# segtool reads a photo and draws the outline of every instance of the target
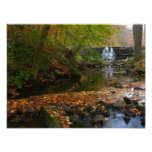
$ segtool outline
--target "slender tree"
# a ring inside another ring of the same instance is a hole
[[[50,27],[50,25],[44,25],[42,30],[41,35],[40,42],[36,50],[35,51],[34,59],[33,60],[32,71],[33,79],[36,80],[39,72],[40,63],[40,59],[41,55],[45,40],[46,40],[48,33],[48,31]]]
[[[138,24],[134,24],[133,26],[133,30],[134,42],[134,46],[135,56],[135,60],[138,61],[142,58],[142,50],[141,45],[142,47],[142,25],[140,24],[136,25]]]

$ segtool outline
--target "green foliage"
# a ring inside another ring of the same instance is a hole
[[[17,68],[15,72],[15,70],[8,73],[8,80],[7,78],[8,83],[12,83],[18,88],[22,88],[23,83],[24,81],[28,81],[31,77],[31,72],[29,71],[21,70],[17,71]]]
[[[46,71],[49,66],[50,62],[51,62],[51,58],[50,55],[44,52],[43,51],[40,59],[41,60],[40,63],[40,71],[41,69],[44,73]]]
[[[134,55],[132,58],[131,56],[128,60],[128,64],[126,64],[130,67],[134,65],[135,63]]]
[[[106,40],[110,38],[115,32],[115,29],[110,25],[95,25],[97,24],[91,25],[82,24],[80,25],[49,25],[51,26],[49,30],[48,35],[45,40],[43,50],[40,59],[40,63],[39,70],[45,74],[53,58],[57,61],[62,65],[68,68],[72,75],[80,75],[76,68],[76,63],[77,64],[84,60],[86,62],[100,62],[105,63],[105,61],[101,59],[100,55],[92,48],[97,47],[101,47],[106,44]],[[38,50],[38,48],[42,42],[41,37],[41,33],[44,25],[8,25],[7,51],[8,53],[8,82],[12,83],[19,88],[23,87],[23,83],[32,78],[31,72],[33,63],[33,59],[35,55]]]
[[[104,64],[106,64],[106,60],[105,62],[100,56],[100,54],[94,49],[90,48],[82,52],[82,57],[85,61],[90,62],[100,62]]]

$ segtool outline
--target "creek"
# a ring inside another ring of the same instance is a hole
[[[60,79],[62,80],[57,80],[55,84],[53,85],[47,85],[34,88],[23,88],[23,89],[20,93],[20,98],[26,98],[30,96],[40,95],[44,94],[59,93],[71,92],[92,91],[96,91],[106,87],[114,86],[115,87],[121,87],[122,84],[131,83],[135,82],[136,81],[133,77],[129,77],[128,75],[123,72],[125,71],[121,72],[119,70],[119,75],[117,69],[117,68],[110,66],[106,66],[101,68],[96,68],[96,70],[94,71],[83,71],[81,77],[80,81],[74,81],[66,80]],[[109,109],[111,110],[109,111],[111,114],[108,121],[105,121],[102,127],[101,126],[98,128],[143,128],[145,127],[141,125],[141,117],[137,116],[135,117],[131,117],[131,118],[128,124],[124,120],[124,113],[123,113],[118,110]],[[25,124],[20,124],[16,125],[10,122],[8,123],[8,127],[29,128],[45,128],[45,125],[44,125],[41,117],[37,117],[32,120],[27,120]],[[126,94],[127,98],[128,97],[133,94],[134,88],[132,88],[129,93],[128,91]],[[139,93],[143,99],[143,102],[145,102],[143,92],[140,92],[140,89]]]

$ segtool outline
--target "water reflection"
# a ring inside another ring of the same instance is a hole
[[[113,77],[114,67],[110,66],[106,67],[104,67],[102,68],[102,72],[106,73],[105,74],[105,78],[110,78],[108,77],[112,78]]]

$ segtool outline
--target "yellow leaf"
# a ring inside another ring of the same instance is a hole
[[[109,120],[109,118],[107,117],[103,118],[106,120]]]

